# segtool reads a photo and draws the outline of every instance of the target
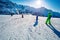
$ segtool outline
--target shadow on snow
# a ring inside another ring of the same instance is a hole
[[[45,24],[57,35],[60,39],[60,32],[54,28],[55,27],[51,24],[47,25],[49,24]]]

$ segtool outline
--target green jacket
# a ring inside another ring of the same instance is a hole
[[[52,14],[50,13],[48,13],[48,18],[51,18]]]

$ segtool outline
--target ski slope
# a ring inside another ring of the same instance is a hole
[[[60,18],[52,18],[51,21],[53,27],[52,28],[54,29],[49,28],[45,23],[46,19],[46,17],[39,17],[38,24],[37,26],[36,24],[36,27],[33,26],[35,23],[36,16],[30,15],[24,15],[24,18],[21,18],[21,15],[12,15],[14,16],[6,15],[0,15],[0,40],[60,40],[59,34],[58,36],[57,34],[58,31],[60,34]],[[54,32],[54,30],[55,30],[55,31]],[[57,29],[57,32],[56,31]]]

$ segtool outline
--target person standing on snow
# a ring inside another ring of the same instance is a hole
[[[36,23],[38,20],[38,14],[36,17]]]
[[[34,25],[33,26],[39,25],[38,24],[38,15],[36,15],[36,21]]]
[[[48,16],[48,17],[45,23],[47,24],[51,24],[51,17],[52,15],[49,11]]]
[[[24,18],[24,15],[23,14],[25,10],[23,4],[22,7],[22,18]]]
[[[22,18],[24,18],[23,14],[22,13]]]
[[[15,15],[14,14],[14,12],[12,8],[11,10],[11,16]]]

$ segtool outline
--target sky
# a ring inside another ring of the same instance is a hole
[[[60,0],[10,0],[13,2],[19,4],[30,6],[36,8],[45,7],[45,8],[53,10],[53,11],[60,12]]]

